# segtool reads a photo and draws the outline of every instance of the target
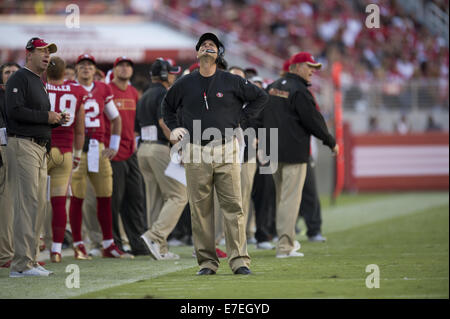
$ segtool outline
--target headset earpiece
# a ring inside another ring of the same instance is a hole
[[[34,41],[40,39],[37,37],[33,37],[33,38],[29,40],[26,46],[26,50],[31,51],[35,49],[34,43],[33,43]]]
[[[168,72],[167,63],[166,61],[162,61],[162,65],[160,73],[160,77],[162,81],[167,81],[168,79]]]

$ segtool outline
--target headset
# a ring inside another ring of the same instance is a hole
[[[39,37],[34,37],[32,38],[28,41],[26,46],[26,50],[31,51],[35,49],[35,46],[33,42],[40,39]]]
[[[222,46],[218,46],[218,56],[215,61],[216,65],[217,64],[222,60],[222,61],[224,60],[225,48]]]
[[[161,61],[162,64],[160,74],[160,79],[163,81],[167,81],[168,79],[168,69],[167,65],[169,62],[162,60]]]

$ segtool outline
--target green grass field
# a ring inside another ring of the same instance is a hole
[[[334,206],[330,206],[327,199],[323,199],[323,232],[329,240],[325,243],[309,243],[301,233],[298,238],[302,244],[303,258],[275,259],[275,251],[261,251],[249,244],[249,252],[252,258],[251,268],[254,276],[234,276],[223,258],[217,275],[204,277],[194,276],[198,269],[196,261],[192,256],[192,247],[178,247],[171,249],[182,257],[179,261],[155,261],[147,257],[139,257],[134,260],[109,260],[98,258],[91,261],[75,261],[72,256],[64,258],[62,264],[48,264],[47,268],[54,271],[55,275],[48,278],[8,278],[8,270],[0,268],[0,298],[163,298],[216,299],[226,298],[241,299],[356,298],[449,298],[449,193],[405,193],[342,195]],[[78,264],[80,271],[80,288],[66,288],[66,267],[70,264]],[[366,267],[369,263],[378,265],[380,273],[380,288],[366,288]]]

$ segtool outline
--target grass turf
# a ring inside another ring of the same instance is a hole
[[[88,262],[76,262],[70,257],[64,258],[62,264],[49,264],[47,268],[57,273],[49,278],[8,278],[6,269],[0,271],[0,298],[206,298],[409,298],[449,298],[448,269],[448,194],[422,194],[349,195],[343,196],[343,201],[334,207],[324,205],[324,229],[328,239],[327,243],[309,243],[300,236],[304,258],[274,259],[274,251],[260,251],[249,245],[254,276],[234,276],[224,259],[217,275],[205,277],[194,276],[199,267],[191,256],[192,247],[178,247],[171,250],[180,254],[182,259],[178,261],[150,261],[148,257],[140,257],[133,260],[116,260],[98,259]],[[65,267],[73,262],[80,266],[80,288],[68,289],[65,285],[66,276]],[[380,289],[367,289],[364,282],[369,274],[364,271],[369,264],[378,264],[380,271]]]

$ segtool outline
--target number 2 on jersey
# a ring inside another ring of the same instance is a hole
[[[93,99],[88,99],[85,103],[84,107],[85,109],[85,126],[88,127],[92,128],[96,127],[100,127],[100,117],[99,119],[100,109],[98,103]]]

